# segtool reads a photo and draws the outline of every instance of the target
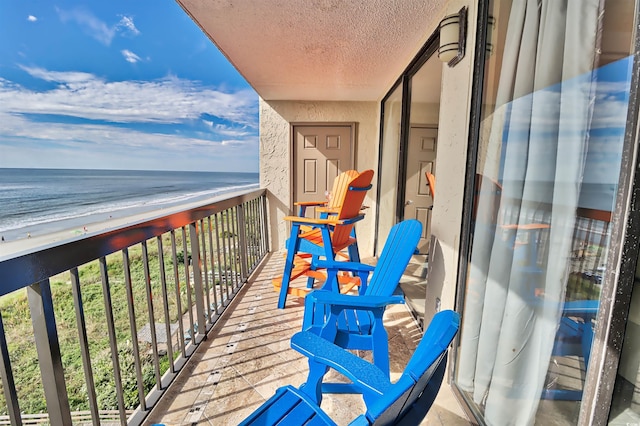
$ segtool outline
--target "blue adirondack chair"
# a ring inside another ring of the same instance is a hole
[[[386,373],[364,360],[310,332],[303,331],[295,334],[291,340],[291,347],[309,358],[310,370],[327,370],[332,368],[349,378],[359,389],[363,396],[367,410],[352,421],[349,425],[416,425],[422,420],[430,408],[438,392],[444,376],[446,361],[446,350],[459,329],[459,317],[456,312],[448,310],[440,312],[435,315],[416,350],[398,381],[394,383],[390,382]],[[320,407],[321,392],[307,383],[298,388],[289,385],[278,389],[275,394],[241,423],[242,426],[255,425],[280,425],[284,426],[307,425],[337,425]]]
[[[383,314],[388,304],[404,303],[404,296],[394,293],[422,235],[422,224],[418,220],[410,219],[401,222],[392,227],[375,268],[362,263],[331,261],[316,261],[318,267],[326,268],[327,280],[322,289],[311,292],[305,299],[305,308],[302,329],[312,332],[346,349],[372,350],[374,364],[389,377],[388,337],[383,324]],[[361,282],[359,296],[341,294],[335,291],[339,271],[348,271],[358,275]],[[333,393],[351,393],[356,391],[351,383],[323,383],[323,391]],[[368,276],[372,271],[371,279],[367,280]]]

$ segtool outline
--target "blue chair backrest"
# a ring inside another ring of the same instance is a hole
[[[382,425],[411,424],[422,419],[432,404],[437,394],[444,375],[446,351],[458,331],[460,322],[459,314],[449,309],[438,313],[434,316],[414,354],[407,365],[400,379],[387,390],[382,397],[368,408],[366,416],[373,425]],[[406,421],[408,417],[412,417],[410,421]]]
[[[422,225],[420,221],[413,219],[407,219],[393,226],[388,236],[367,288],[364,294],[371,295],[388,295],[392,294],[401,278],[412,256],[415,252],[417,246],[422,235]]]

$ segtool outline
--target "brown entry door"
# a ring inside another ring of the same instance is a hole
[[[353,127],[349,125],[295,125],[294,130],[294,202],[325,200],[326,192],[331,190],[335,178],[339,173],[353,168]],[[316,213],[309,209],[306,215],[310,217]]]
[[[427,184],[425,172],[435,173],[435,168],[437,137],[437,127],[422,127],[412,126],[409,135],[409,146],[407,152],[407,172],[404,215],[404,219],[418,219],[423,225],[423,234],[418,247],[421,254],[426,254],[429,250],[431,207],[433,203],[433,199]]]

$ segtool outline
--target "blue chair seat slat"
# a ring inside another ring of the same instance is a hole
[[[292,425],[327,425],[332,426],[336,424],[300,389],[288,385],[278,389],[274,395],[256,410],[239,425],[242,426],[266,426],[279,425],[283,426]]]
[[[288,386],[278,389],[275,395],[268,400],[256,411],[252,415],[252,417],[248,418],[241,424],[246,425],[252,424],[259,425],[263,425],[276,424],[282,420],[301,400],[294,394],[289,391]]]
[[[284,422],[280,422],[283,426],[289,423],[294,424],[301,423],[306,425],[309,421],[317,416],[317,413],[311,406],[304,403],[298,403],[292,410],[288,412]],[[319,424],[326,424],[326,422],[322,422],[324,423]]]

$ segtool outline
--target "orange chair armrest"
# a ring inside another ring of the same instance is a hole
[[[546,224],[537,223],[533,223],[531,224],[513,224],[499,225],[503,228],[506,229],[527,230],[546,229],[550,228],[550,225]]]
[[[296,216],[285,216],[284,220],[292,222],[296,222],[305,224],[322,225],[340,225],[344,223],[343,220],[333,219],[326,219],[308,218]]]
[[[297,206],[323,206],[327,204],[327,201],[308,201],[306,202],[295,202],[294,205]]]

